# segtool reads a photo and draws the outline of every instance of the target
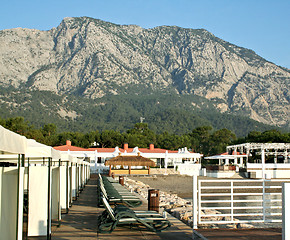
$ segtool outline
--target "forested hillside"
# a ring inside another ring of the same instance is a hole
[[[188,132],[197,127],[206,125],[211,126],[216,130],[226,128],[230,130],[239,137],[245,136],[251,131],[262,131],[273,129],[273,126],[266,125],[242,116],[225,113],[220,113],[208,99],[202,97],[191,95],[187,95],[165,94],[161,93],[148,95],[116,95],[106,96],[96,99],[87,99],[72,95],[61,96],[48,91],[42,91],[18,90],[12,87],[7,88],[0,88],[0,117],[4,119],[10,117],[22,116],[32,124],[37,127],[42,127],[46,124],[52,123],[57,126],[59,132],[68,131],[78,131],[82,132],[112,130],[123,132],[140,122],[140,117],[144,118],[144,122],[148,123],[151,130],[157,133],[162,133],[166,131],[170,134],[183,134]]]

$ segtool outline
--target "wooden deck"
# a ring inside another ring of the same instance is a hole
[[[150,239],[183,240],[192,239],[192,229],[180,221],[168,214],[168,218],[173,225],[168,229],[160,233],[151,232],[142,227],[135,227],[131,229],[128,227],[117,227],[111,234],[97,234],[97,225],[98,217],[104,209],[97,207],[97,181],[96,176],[93,175],[84,190],[80,195],[77,201],[74,202],[68,214],[64,215],[59,227],[54,226],[52,229],[52,240],[87,240],[92,239],[109,240],[123,240]],[[248,239],[247,240],[261,239],[274,240],[282,239],[282,229],[243,229],[239,230],[221,229],[198,229],[197,232],[205,237],[204,239],[223,240],[231,239],[240,240]],[[145,202],[135,210],[146,209],[147,207],[147,203]],[[38,238],[28,238],[31,239],[46,239],[46,237]],[[193,239],[202,239],[197,237]]]
[[[257,228],[253,229],[201,229],[197,231],[204,236],[207,239],[212,240],[210,239],[217,240],[228,240],[232,239],[237,240],[281,240],[282,238],[282,229],[276,228]]]
[[[97,218],[104,209],[97,206],[97,180],[93,175],[84,190],[80,195],[77,201],[74,202],[68,214],[63,217],[60,227],[53,227],[52,232],[52,239],[59,240],[65,240],[70,239],[74,240],[79,239],[108,239],[112,240],[135,239],[174,239],[178,240],[185,239],[192,239],[192,229],[180,221],[169,215],[167,216],[173,225],[168,229],[160,233],[151,232],[142,227],[136,227],[131,229],[126,227],[117,227],[111,234],[97,234]],[[147,204],[145,203],[135,210],[145,209],[147,208]]]

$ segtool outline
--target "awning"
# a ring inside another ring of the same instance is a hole
[[[15,154],[25,154],[26,152],[27,146],[26,137],[22,136],[11,131],[7,129],[6,129],[0,125],[0,151],[2,151]]]
[[[26,157],[31,157],[29,158],[38,157],[50,157],[54,159],[60,159],[61,157],[60,153],[56,150],[49,146],[37,142],[33,139],[27,139],[27,148]]]

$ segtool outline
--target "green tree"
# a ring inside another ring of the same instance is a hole
[[[119,132],[117,132],[113,130],[106,130],[102,132],[100,136],[100,141],[101,147],[105,147],[110,148],[118,146],[121,146],[124,142],[124,136]]]
[[[12,131],[22,135],[26,135],[26,133],[32,128],[29,125],[28,121],[24,121],[24,118],[22,117],[17,117],[13,118],[10,118],[6,120],[5,127]]]
[[[57,128],[55,124],[50,123],[45,125],[44,125],[42,129],[44,137],[45,136],[51,137],[49,136],[54,135],[56,134],[56,132]]]
[[[212,154],[211,155],[222,153],[226,151],[226,146],[227,146],[235,140],[236,140],[236,135],[232,132],[229,130],[224,128],[216,131],[210,136],[209,145],[209,149],[208,154]]]
[[[147,123],[139,123],[135,124],[134,128],[128,130],[126,135],[125,133],[124,136],[124,140],[128,143],[130,147],[136,147],[134,146],[143,147],[148,147],[150,143],[156,143],[156,133],[149,129],[149,128]]]
[[[208,153],[209,149],[209,140],[212,129],[212,127],[210,126],[201,126],[203,127],[198,127],[193,130],[192,131],[189,135],[191,137],[191,141],[192,149],[196,152],[204,153],[204,154]]]

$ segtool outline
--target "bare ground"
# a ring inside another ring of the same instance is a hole
[[[153,176],[147,177],[149,176],[143,177],[134,177],[130,176],[129,178],[131,179],[140,181],[146,184],[150,185],[151,188],[158,189],[161,191],[169,193],[174,193],[178,195],[179,197],[184,198],[192,198],[193,188],[193,178],[189,176],[179,175],[165,175],[163,176]]]

